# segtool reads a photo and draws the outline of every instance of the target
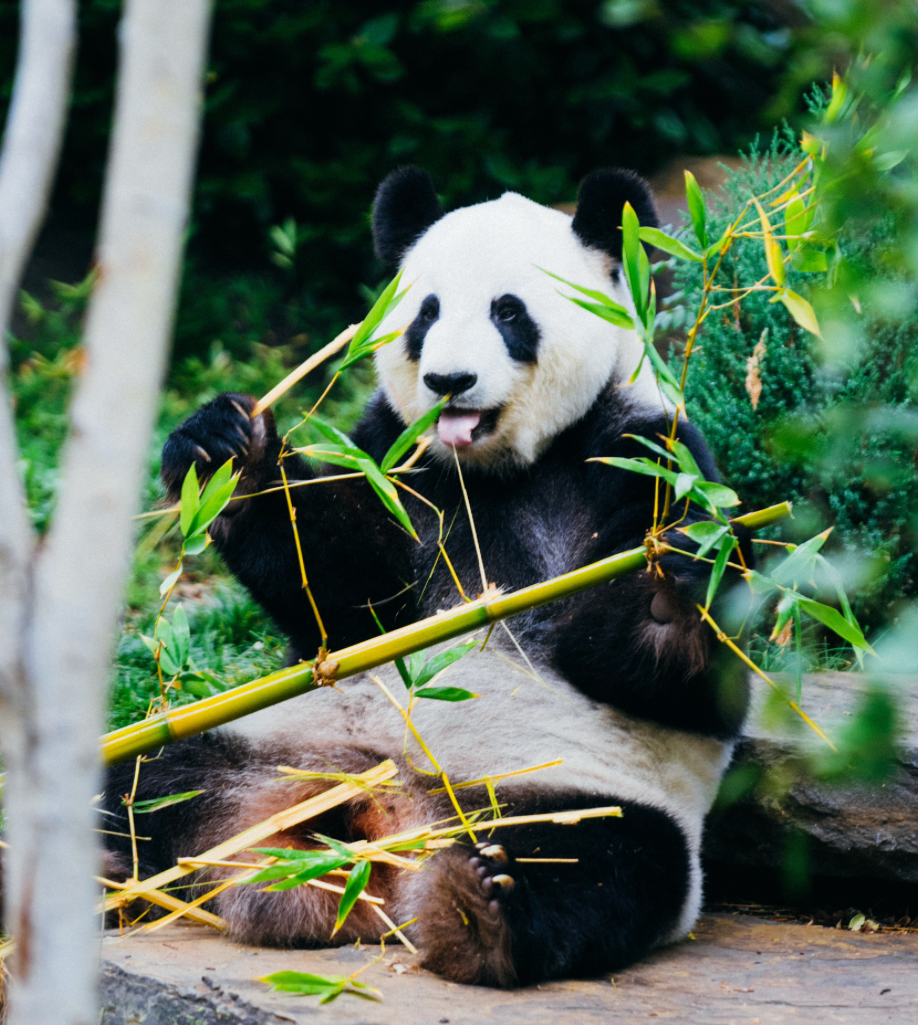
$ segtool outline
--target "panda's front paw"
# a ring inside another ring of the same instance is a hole
[[[267,444],[276,437],[276,430],[270,410],[252,420],[251,412],[257,402],[252,396],[225,392],[205,405],[169,435],[163,451],[162,478],[173,498],[177,497],[190,466],[195,465],[199,479],[206,479],[228,460],[233,459],[234,470],[253,470],[264,457]]]

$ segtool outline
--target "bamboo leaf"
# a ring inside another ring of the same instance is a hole
[[[336,921],[332,934],[333,937],[344,923],[354,905],[370,880],[372,866],[370,861],[364,860],[354,865],[350,872],[345,886],[345,890],[340,899]]]
[[[704,197],[695,177],[690,171],[684,170],[687,203],[690,216],[697,239],[702,247],[708,247],[708,238],[706,230],[706,209]]]
[[[189,539],[205,531],[220,514],[229,502],[232,496],[239,478],[238,474],[214,489],[206,489],[202,497],[200,506],[191,521],[186,535]],[[221,470],[232,464],[230,460]]]
[[[176,662],[181,667],[186,663],[190,653],[190,630],[186,612],[184,606],[180,602],[175,609],[171,622],[176,648]]]
[[[716,594],[725,572],[729,558],[736,545],[736,540],[732,535],[728,535],[721,541],[708,584],[705,604],[705,608],[709,609]]]
[[[755,570],[748,570],[744,576],[747,581],[750,585],[754,593],[762,595],[767,594],[774,590],[778,586],[770,577],[766,576]]]
[[[707,247],[704,252],[705,259],[717,255],[719,255],[727,249],[731,243],[730,234],[732,226],[728,226],[720,238],[714,243]]]
[[[791,193],[784,211],[786,241],[789,249],[793,251],[800,245],[800,239],[796,237],[801,235],[807,230],[806,219],[806,207],[804,202],[799,196],[796,188]]]
[[[740,504],[740,500],[735,491],[719,483],[704,481],[700,481],[692,490],[699,493],[711,504],[718,508],[728,508]]]
[[[437,420],[448,400],[445,398],[440,401],[430,410],[403,431],[386,453],[380,465],[383,474],[388,473],[418,440],[423,433]]]
[[[596,457],[588,461],[599,462],[622,469],[648,476],[659,477],[675,486],[676,476],[675,472],[652,462],[648,459],[642,458],[635,459],[618,457]]]
[[[180,528],[184,536],[188,536],[188,528],[199,507],[199,483],[195,464],[191,463],[184,479],[181,494]]]
[[[233,477],[232,470],[233,460],[231,457],[220,467],[216,471],[206,485],[201,495],[200,504],[203,506],[212,495],[226,484]]]
[[[408,290],[397,291],[403,273],[401,269],[385,288],[364,319],[351,342],[340,369],[345,369],[371,353],[377,348],[398,336],[401,332],[395,332],[383,339],[373,339],[373,334],[382,321],[397,307]]]
[[[179,578],[183,570],[182,564],[179,562],[179,566],[163,580],[160,586],[160,595],[163,596],[172,588]]]
[[[206,532],[202,531],[196,534],[185,542],[182,549],[183,555],[193,555],[200,554],[207,546],[209,542],[209,538]]]
[[[821,333],[817,318],[812,306],[808,301],[795,292],[789,289],[784,289],[779,294],[778,298],[785,306],[795,321],[807,331],[821,338]]]
[[[625,202],[622,217],[623,245],[622,256],[625,273],[639,321],[644,324],[647,310],[647,292],[649,281],[649,263],[639,237],[639,221],[631,203]],[[641,265],[641,255],[646,269]]]
[[[691,491],[698,479],[696,475],[680,472],[677,476],[674,490],[675,500],[678,501]]]
[[[565,296],[570,302],[618,327],[633,330],[635,326],[632,316],[621,308],[616,309],[606,303],[594,303],[568,296]]]
[[[710,520],[705,520],[694,523],[678,529],[699,545],[695,554],[696,558],[704,557],[724,536],[729,530],[729,526]]]
[[[780,585],[794,585],[811,580],[813,576],[816,556],[827,540],[832,528],[829,528],[795,548],[788,557],[773,570],[771,574],[773,580]]]
[[[415,690],[415,696],[421,698],[428,698],[450,702],[458,702],[478,698],[479,695],[460,688],[450,687],[427,687],[419,690]]]
[[[368,482],[376,493],[386,508],[405,529],[417,540],[417,535],[412,523],[398,496],[395,486],[382,473],[373,461],[368,457],[359,461],[358,466],[364,473]]]
[[[779,287],[784,287],[786,278],[783,257],[780,245],[774,238],[771,224],[768,216],[758,199],[753,197],[754,202],[759,214],[763,235],[765,255],[770,274]]]
[[[298,870],[291,868],[287,878],[281,879],[265,889],[274,892],[285,891],[306,884],[311,880],[322,876],[331,871],[344,867],[353,858],[345,858],[329,855],[324,852],[320,852],[320,857],[306,867]],[[255,880],[249,879],[244,882],[250,882]]]
[[[672,442],[672,452],[676,456],[681,470],[685,473],[697,476],[702,481],[706,480],[689,448],[682,442],[676,440]]]
[[[453,647],[428,659],[418,671],[412,674],[413,683],[414,687],[423,687],[446,669],[471,651],[476,645],[477,641],[471,641]]]
[[[641,240],[658,248],[669,254],[678,258],[698,262],[702,262],[702,256],[688,248],[684,243],[656,228],[648,227],[640,227],[639,236]]]
[[[805,597],[797,596],[796,603],[800,609],[826,626],[854,646],[872,654],[876,654],[864,637],[863,633],[857,625],[850,622],[835,608]]]
[[[205,791],[203,790],[194,790],[154,799],[133,802],[133,809],[136,814],[146,814],[155,812],[167,807],[183,803],[192,799]],[[122,804],[127,803],[122,799]]]

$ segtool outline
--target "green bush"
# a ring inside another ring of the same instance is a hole
[[[896,246],[890,218],[851,221],[839,239],[850,281],[859,283],[847,300],[862,313],[846,324],[835,324],[831,351],[794,323],[780,304],[769,302],[769,293],[753,294],[734,307],[709,314],[691,362],[687,388],[690,416],[707,437],[721,471],[749,509],[793,499],[795,520],[785,522],[773,536],[796,542],[830,526],[835,528],[826,549],[842,557],[858,617],[876,630],[891,621],[903,599],[918,595],[916,552],[918,548],[918,475],[915,471],[915,446],[918,439],[918,328],[914,315],[914,291],[889,259]],[[768,150],[753,149],[741,168],[728,173],[726,184],[711,205],[714,211],[712,237],[717,237],[753,191],[760,194],[778,184],[802,157],[791,133],[778,134]],[[754,282],[768,274],[760,238],[736,242],[724,260],[724,284]],[[694,265],[682,265],[676,271],[677,287],[684,290],[687,307],[694,308],[702,285]],[[788,287],[807,295],[808,275],[788,267]],[[756,407],[753,402],[757,376],[762,389]],[[843,327],[847,341],[840,355],[838,341]]]

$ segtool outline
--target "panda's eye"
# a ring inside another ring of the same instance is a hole
[[[493,319],[501,323],[508,324],[513,322],[519,318],[521,304],[519,300],[511,296],[505,296],[495,301],[492,305],[492,315]]]

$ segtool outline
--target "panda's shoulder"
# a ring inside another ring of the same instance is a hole
[[[394,412],[381,389],[375,392],[368,402],[360,419],[352,433],[352,440],[373,458],[377,463],[381,461],[389,449],[405,428],[401,418]]]

